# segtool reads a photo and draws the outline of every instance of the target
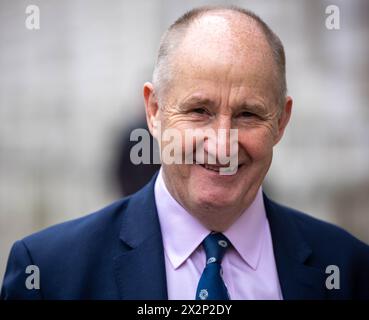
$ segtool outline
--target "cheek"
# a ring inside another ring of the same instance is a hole
[[[252,161],[256,161],[266,159],[264,158],[269,157],[272,152],[273,146],[273,136],[269,130],[263,129],[257,129],[243,132],[239,135],[239,141],[240,149],[243,150]]]
[[[204,128],[200,125],[191,121],[182,116],[173,116],[168,119],[162,120],[161,137],[162,138],[165,136],[163,134],[166,130],[166,137],[165,141],[161,139],[162,146],[163,148],[170,143],[175,144],[180,150],[184,157],[188,153],[189,155],[196,150],[196,136],[199,134],[196,134],[196,130],[200,130]],[[170,137],[170,141],[168,141],[168,137]]]

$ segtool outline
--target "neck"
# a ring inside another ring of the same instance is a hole
[[[219,232],[223,232],[227,230],[230,226],[234,224],[237,220],[245,211],[251,204],[255,198],[253,195],[247,202],[243,202],[242,205],[238,206],[231,205],[226,207],[215,207],[211,205],[198,206],[194,207],[188,207],[182,203],[181,203],[183,207],[203,225],[209,230]]]

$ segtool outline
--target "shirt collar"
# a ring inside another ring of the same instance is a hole
[[[267,231],[267,219],[263,199],[262,188],[261,186],[258,190],[255,198],[251,204],[233,224],[223,233],[231,242],[233,246],[237,251],[245,262],[253,269],[257,269],[257,267]]]
[[[199,221],[182,207],[169,192],[162,177],[162,168],[160,170],[156,180],[154,190],[156,203],[162,235],[164,249],[172,265],[176,269],[194,252],[210,232],[206,227],[202,225]],[[267,222],[261,189],[260,187],[253,202],[224,234],[229,239],[233,246],[245,262],[250,265],[253,269],[257,268],[266,228],[265,227]]]

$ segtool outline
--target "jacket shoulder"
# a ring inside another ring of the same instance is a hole
[[[81,217],[51,226],[25,237],[21,241],[29,248],[33,251],[42,248],[43,253],[48,247],[51,252],[60,246],[71,247],[93,241],[104,234],[111,235],[119,233],[119,221],[121,218],[121,214],[128,202],[130,198],[123,198],[99,210]]]
[[[116,253],[116,249],[121,245],[119,239],[120,221],[129,198],[124,198],[100,210],[77,219],[57,224],[35,233],[15,242],[10,252],[1,292],[1,299],[62,299],[66,297],[73,299],[79,299],[83,297],[93,297],[92,293],[101,294],[99,290],[93,291],[90,279],[94,279],[93,284],[100,289],[106,286],[110,288],[114,286],[110,279],[106,279],[106,275],[113,272],[111,260]],[[37,267],[40,273],[40,290],[27,290],[24,285],[26,276],[25,271],[29,265]],[[115,297],[114,292],[109,290],[111,297]],[[78,287],[78,283],[84,283]]]
[[[319,219],[298,210],[277,204],[276,205],[280,208],[280,212],[290,218],[295,223],[306,239],[310,243],[322,246],[325,243],[329,245],[333,245],[342,249],[346,247],[361,247],[369,251],[369,246],[355,237],[343,228],[328,222]]]

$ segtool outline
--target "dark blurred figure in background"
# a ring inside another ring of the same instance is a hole
[[[118,141],[117,151],[117,162],[113,165],[114,169],[113,174],[120,192],[122,196],[127,196],[136,192],[149,182],[154,173],[159,170],[161,164],[153,164],[153,154],[158,148],[156,139],[155,141],[150,134],[150,140],[151,164],[142,164],[134,165],[130,159],[130,153],[131,149],[138,141],[131,141],[130,138],[131,133],[134,129],[141,128],[148,131],[146,119],[143,117],[127,129],[123,131]]]

